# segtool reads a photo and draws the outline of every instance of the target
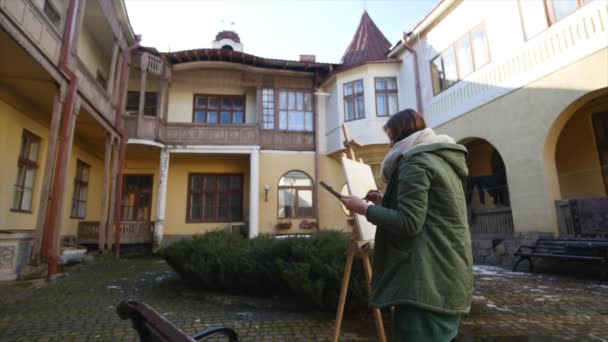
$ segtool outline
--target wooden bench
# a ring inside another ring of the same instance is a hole
[[[225,336],[230,342],[238,342],[238,335],[233,329],[225,327],[216,327],[207,329],[190,336],[178,328],[156,311],[149,306],[143,303],[139,303],[131,300],[125,300],[119,304],[116,310],[120,318],[124,320],[130,319],[134,328],[139,334],[140,341],[145,342],[185,342],[200,341],[212,337]]]
[[[536,242],[534,246],[522,246],[513,254],[520,257],[513,267],[514,273],[519,265],[523,260],[528,260],[530,272],[534,270],[533,258],[552,258],[601,262],[604,266],[608,266],[608,239],[602,238],[539,238]],[[605,267],[603,267],[602,278],[605,276]]]

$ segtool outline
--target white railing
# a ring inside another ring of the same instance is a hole
[[[608,1],[593,1],[579,10],[527,42],[511,56],[483,68],[437,96],[424,106],[424,111],[431,126],[438,126],[465,113],[553,72],[601,49],[608,47]]]

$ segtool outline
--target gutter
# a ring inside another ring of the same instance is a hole
[[[58,260],[57,249],[58,241],[54,241],[55,230],[59,229],[57,222],[61,208],[59,208],[59,203],[62,195],[65,182],[65,174],[69,157],[67,152],[69,147],[71,129],[74,124],[75,116],[74,109],[78,84],[78,78],[74,71],[70,67],[71,58],[74,47],[74,39],[76,26],[77,12],[79,5],[79,0],[69,0],[66,24],[62,43],[62,47],[60,63],[60,70],[67,75],[69,84],[66,98],[61,119],[60,130],[57,143],[57,155],[55,159],[54,174],[51,187],[51,197],[49,206],[46,213],[47,219],[45,225],[43,243],[43,252],[47,259],[48,265],[48,275],[50,279],[56,277],[58,268],[57,264]]]
[[[126,134],[122,122],[122,117],[124,109],[128,79],[127,70],[132,51],[140,46],[141,39],[141,35],[136,35],[136,39],[134,43],[125,50],[122,57],[119,92],[119,99],[116,112],[115,123],[120,135],[120,146],[117,177],[116,182],[115,215],[115,232],[114,253],[116,257],[120,257],[120,229],[121,221],[123,172],[126,153]]]
[[[420,72],[419,68],[417,51],[410,46],[407,42],[407,36],[405,33],[402,42],[403,46],[413,55],[414,59],[415,78],[416,92],[416,103],[417,111],[421,114],[423,114],[422,111],[421,88],[420,85],[420,78],[419,74]]]

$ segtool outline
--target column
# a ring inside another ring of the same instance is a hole
[[[62,159],[57,161],[63,163],[63,167],[61,167],[59,174],[54,175],[55,177],[59,177],[64,180],[64,181],[58,189],[57,193],[51,195],[58,196],[57,214],[55,220],[53,235],[51,243],[51,250],[53,255],[57,255],[58,249],[60,245],[60,239],[62,226],[62,222],[64,210],[64,202],[71,206],[71,202],[70,200],[73,194],[65,191],[68,172],[71,161],[75,128],[80,109],[82,99],[77,95],[72,112],[72,117],[70,120],[69,135],[68,140],[64,143],[66,143],[65,153]],[[66,201],[66,197],[69,199]]]
[[[98,234],[98,250],[101,251],[105,249],[106,239],[106,233],[108,218],[108,208],[109,204],[108,202],[108,198],[110,194],[110,184],[111,182],[110,167],[112,152],[112,144],[113,138],[111,134],[106,134],[106,140],[105,151],[103,183],[101,202],[102,207],[100,224]]]
[[[259,149],[253,149],[250,154],[250,181],[249,179],[250,187],[249,214],[249,238],[253,238],[257,236],[259,231],[259,185]]]
[[[116,192],[118,172],[118,165],[120,145],[120,140],[114,137],[112,144],[112,160],[111,183],[110,190],[109,213],[109,218],[106,226],[104,231],[106,244],[106,248],[111,251],[113,244],[114,240],[112,232],[114,227],[115,214],[116,208],[115,210],[116,205],[121,205],[116,203]]]
[[[40,200],[37,213],[37,220],[35,233],[34,246],[31,259],[33,264],[39,264],[45,225],[48,204],[49,202],[52,179],[55,162],[55,156],[60,126],[63,103],[67,87],[63,86],[58,88],[54,96],[50,130],[46,154],[45,165],[42,183],[42,188]]]
[[[154,225],[154,242],[153,249],[155,253],[161,248],[164,231],[166,203],[168,177],[169,169],[170,153],[168,149],[165,148],[161,150],[160,157],[159,179],[156,206],[156,217]]]
[[[144,112],[145,98],[147,77],[147,73],[148,55],[145,53],[141,54],[140,67],[141,71],[140,90],[139,104],[138,109],[137,128],[137,132],[136,136],[140,138],[140,128],[142,124],[143,112]]]

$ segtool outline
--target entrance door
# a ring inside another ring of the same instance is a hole
[[[122,217],[122,221],[150,221],[150,214],[152,193],[153,175],[125,175],[123,180]]]
[[[153,186],[153,175],[124,175],[123,184],[121,219],[121,243],[148,243],[152,242],[152,224],[150,223]]]

